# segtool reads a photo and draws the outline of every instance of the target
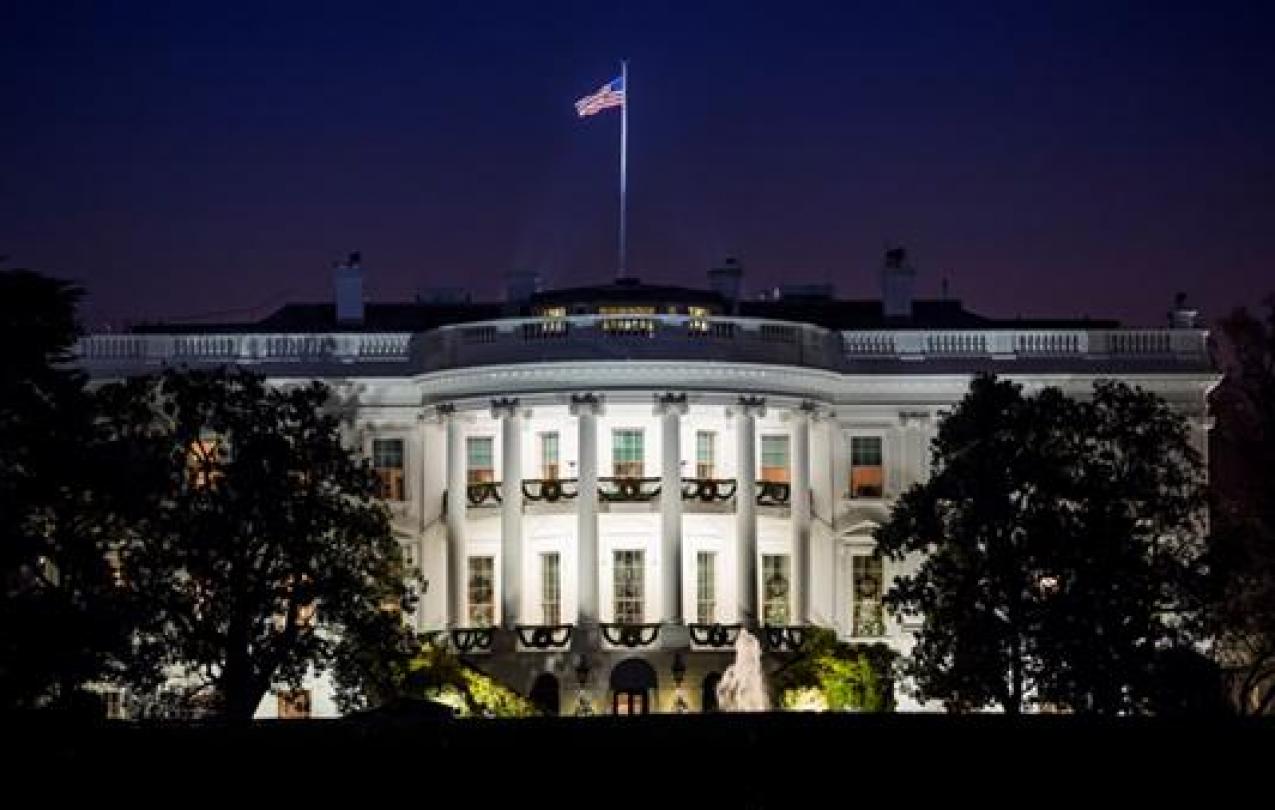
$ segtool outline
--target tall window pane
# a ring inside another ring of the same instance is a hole
[[[374,439],[372,443],[372,454],[373,468],[380,481],[380,493],[382,498],[393,501],[405,501],[405,482],[403,441],[399,439]]]
[[[699,624],[715,624],[715,562],[716,554],[712,552],[699,551],[697,555],[696,617]]]
[[[469,625],[473,627],[487,627],[494,624],[494,558],[490,556],[475,556],[469,558],[468,597],[469,609]]]
[[[761,439],[761,480],[766,481],[787,483],[789,479],[789,437],[785,435],[763,435]]]
[[[466,441],[467,453],[467,477],[468,483],[486,483],[494,480],[494,468],[493,437],[468,437]]]
[[[640,478],[644,476],[644,452],[643,431],[639,429],[617,429],[612,432],[613,444],[613,477],[623,477]]]
[[[542,624],[549,625],[561,624],[560,558],[558,553],[541,553],[541,592]]]
[[[875,555],[854,555],[852,559],[853,585],[854,590],[853,597],[852,636],[880,636],[884,634],[884,616],[882,602],[883,580],[883,568],[882,557]]]
[[[614,619],[615,623],[638,624],[643,623],[644,611],[644,553],[640,550],[616,550],[614,554]]]
[[[707,479],[715,478],[715,442],[716,434],[710,431],[697,431],[696,438],[696,478]]]
[[[762,555],[763,580],[763,623],[773,625],[785,625],[789,623],[789,610],[790,572],[788,555]]]
[[[554,431],[540,434],[541,442],[541,479],[551,480],[559,478],[559,434]]]
[[[882,439],[878,436],[853,436],[851,440],[851,497],[870,498],[881,497],[883,493],[883,464]]]

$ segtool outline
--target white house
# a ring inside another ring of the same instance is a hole
[[[365,305],[358,257],[336,268],[334,303],[287,306],[258,323],[147,328],[82,340],[81,364],[94,378],[107,379],[175,366],[245,365],[280,383],[321,378],[336,390],[350,439],[379,469],[402,546],[429,582],[414,620],[421,631],[445,633],[470,662],[547,707],[573,713],[583,697],[595,712],[699,711],[731,657],[738,625],[752,626],[769,646],[791,645],[808,625],[831,627],[846,640],[880,641],[905,650],[911,634],[881,610],[880,596],[901,568],[875,554],[872,533],[901,491],[927,475],[928,445],[941,413],[965,393],[972,373],[989,370],[1032,387],[1054,385],[1080,395],[1098,378],[1116,377],[1161,395],[1188,418],[1205,450],[1206,392],[1217,379],[1193,313],[1178,308],[1168,329],[1128,329],[1106,320],[994,320],[968,312],[957,300],[913,300],[913,271],[901,249],[886,252],[880,301],[839,301],[822,288],[779,288],[761,300],[741,299],[742,268],[731,261],[711,271],[709,289],[653,286],[626,279],[595,287],[541,292],[521,278],[504,303],[480,304],[448,299]],[[315,716],[335,712],[323,682],[314,683],[305,703]],[[273,695],[261,708],[262,717],[307,709]]]

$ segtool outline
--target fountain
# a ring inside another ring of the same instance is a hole
[[[718,707],[724,711],[766,711],[770,708],[768,695],[761,664],[761,649],[758,640],[745,629],[741,629],[735,644],[736,652],[736,662],[726,669],[717,687]]]

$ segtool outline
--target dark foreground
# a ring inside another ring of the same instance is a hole
[[[802,796],[830,806],[895,804],[883,797],[957,796],[1016,799],[1034,803],[1064,795],[1105,795],[1112,789],[1184,798],[1204,788],[1211,805],[1242,789],[1265,785],[1275,766],[1275,723],[1269,721],[1150,719],[1101,720],[1060,716],[1029,717],[778,713],[754,715],[710,715],[454,721],[416,715],[382,715],[335,721],[266,722],[243,728],[196,724],[73,723],[29,716],[5,723],[3,734],[10,777],[50,787],[56,796],[125,784],[136,801],[181,796],[316,794],[335,801],[354,789],[362,799],[408,790],[412,806],[459,805],[485,807],[497,799],[528,799],[508,806],[529,807],[599,804],[578,790],[604,789],[610,804],[649,804],[677,808],[706,797],[714,807],[790,807]]]

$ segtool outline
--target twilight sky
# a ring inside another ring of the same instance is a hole
[[[832,282],[843,297],[876,297],[878,259],[886,241],[906,244],[919,266],[921,294],[936,295],[943,276],[972,309],[991,315],[1116,316],[1134,324],[1159,325],[1175,291],[1183,290],[1212,317],[1275,289],[1275,3],[889,2],[652,2],[148,3],[27,0],[0,4],[0,252],[8,262],[78,279],[89,291],[88,322],[211,315],[234,319],[259,316],[286,300],[329,300],[331,261],[361,249],[373,299],[406,299],[425,287],[464,286],[483,299],[499,296],[509,270],[538,270],[555,286],[608,281],[614,268],[619,111],[577,120],[571,103],[614,76],[620,56],[630,58],[630,267],[642,280],[700,285],[709,266],[728,253],[742,258],[748,290],[793,281]]]

